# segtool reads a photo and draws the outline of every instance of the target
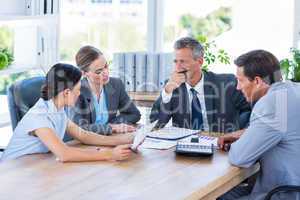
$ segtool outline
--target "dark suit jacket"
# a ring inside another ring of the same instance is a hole
[[[135,123],[140,120],[141,114],[128,95],[125,90],[125,87],[121,80],[117,78],[110,77],[109,81],[103,88],[107,99],[106,99],[109,115],[108,123],[124,123],[131,124]],[[71,120],[73,121],[81,127],[86,130],[92,131],[101,134],[111,134],[111,128],[108,124],[102,125],[95,123],[96,119],[96,115],[95,108],[93,103],[94,99],[92,95],[92,92],[87,79],[83,79],[81,82],[81,93],[78,99],[74,108],[72,108],[68,114]]]
[[[204,93],[208,124],[209,126],[209,131],[218,132],[232,132],[246,127],[249,121],[251,110],[250,106],[246,101],[241,92],[236,89],[237,82],[235,76],[230,74],[217,74],[210,72],[204,72]],[[184,83],[173,91],[172,97],[169,103],[165,104],[162,101],[162,97],[160,96],[153,105],[150,116],[150,121],[152,122],[158,120],[156,127],[164,127],[172,117],[173,126],[187,128],[191,128],[191,111],[187,89]]]

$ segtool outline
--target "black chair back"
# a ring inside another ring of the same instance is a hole
[[[44,77],[38,76],[40,77],[35,77],[19,81],[13,84],[9,87],[7,92],[9,109],[12,126],[13,130],[14,130],[17,125],[17,124],[31,107],[37,102],[40,97],[41,86],[42,86],[45,81],[45,77]]]

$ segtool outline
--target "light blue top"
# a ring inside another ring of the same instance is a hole
[[[95,109],[96,116],[96,120],[95,123],[98,124],[104,125],[105,124],[108,122],[108,118],[109,118],[107,106],[106,100],[106,96],[103,88],[100,95],[99,102],[98,100],[96,96],[96,95],[93,94],[94,101],[93,101]]]
[[[277,186],[282,185],[300,185],[300,85],[297,83],[287,82],[285,83],[276,83],[271,86],[266,95],[261,98],[254,106],[250,119],[250,125],[240,139],[231,145],[229,155],[229,159],[232,164],[242,167],[248,167],[254,164],[258,161],[260,164],[260,172],[253,190],[249,198],[257,200],[263,199],[268,192]],[[293,197],[287,196],[281,195],[282,199],[296,199]]]
[[[42,128],[49,128],[53,130],[58,137],[62,140],[64,136],[66,128],[67,122],[67,117],[63,109],[57,110],[57,109],[52,100],[46,101],[40,98],[36,104],[28,111],[18,124],[14,131],[13,135],[7,147],[2,155],[1,160],[5,160],[14,159],[24,155],[38,153],[46,153],[50,151],[42,142],[38,137],[32,135],[31,132],[37,129]]]

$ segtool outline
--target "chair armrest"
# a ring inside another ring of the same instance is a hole
[[[264,200],[271,200],[272,196],[277,193],[284,192],[300,192],[300,186],[290,185],[282,185],[284,186],[279,186],[270,191],[267,195]]]

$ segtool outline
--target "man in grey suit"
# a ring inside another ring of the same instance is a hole
[[[117,78],[109,77],[108,64],[102,52],[93,46],[85,46],[80,49],[76,55],[76,63],[83,73],[84,77],[81,82],[81,93],[74,108],[69,113],[69,118],[84,129],[101,134],[107,135],[114,133],[130,132],[135,130],[135,126],[129,125],[135,123],[140,120],[141,114],[130,98],[125,90],[125,87],[121,80]]]
[[[250,120],[249,127],[241,134],[240,138],[235,134],[229,134],[219,139],[219,146],[223,148],[233,142],[229,152],[229,161],[234,165],[241,167],[248,167],[258,162],[260,163],[260,170],[254,188],[250,194],[250,190],[242,190],[241,186],[235,188],[220,198],[220,200],[235,199],[244,199],[263,200],[266,194],[276,187],[282,185],[300,185],[300,164],[299,160],[300,154],[300,109],[299,105],[300,101],[300,85],[289,81],[282,82],[279,62],[273,54],[263,50],[254,50],[240,56],[235,60],[237,68],[238,89],[242,91],[248,102],[256,102],[253,109]],[[280,194],[280,199],[296,199],[295,193]]]
[[[175,69],[162,91],[160,96],[153,105],[150,117],[150,121],[158,120],[156,127],[164,127],[172,117],[173,126],[216,132],[230,132],[242,129],[247,126],[251,110],[250,106],[246,101],[241,92],[236,89],[236,80],[234,75],[226,74],[218,74],[202,71],[201,67],[203,62],[204,49],[198,41],[189,37],[178,39],[174,45],[175,51]]]

